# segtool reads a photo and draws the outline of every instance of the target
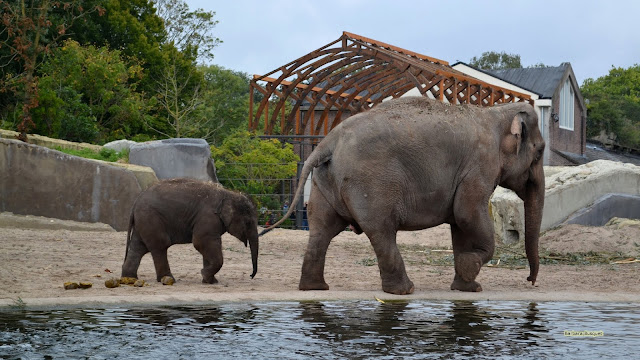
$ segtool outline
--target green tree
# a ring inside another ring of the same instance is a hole
[[[508,54],[504,51],[499,53],[494,51],[483,52],[480,57],[473,57],[470,61],[470,65],[480,69],[493,70],[513,68],[522,68],[520,55],[514,54]]]
[[[158,16],[164,20],[164,24],[167,35],[166,39],[166,43],[172,44],[181,52],[194,59],[213,59],[213,49],[219,45],[222,41],[213,35],[213,30],[218,23],[214,18],[216,14],[215,12],[209,12],[199,8],[191,11],[185,1],[181,0],[156,0],[156,5]]]
[[[225,139],[219,147],[211,146],[212,156],[215,160],[217,175],[223,185],[228,188],[241,191],[248,194],[269,194],[275,192],[283,179],[291,178],[296,175],[299,158],[294,152],[292,144],[283,144],[276,139],[264,140],[252,136],[246,129],[238,129]],[[256,202],[260,203],[260,199],[255,198]]]
[[[207,129],[210,133],[206,140],[213,144],[220,144],[224,138],[239,128],[246,129],[248,120],[249,92],[249,84],[250,78],[248,74],[230,70],[224,68],[216,65],[202,66],[200,69],[204,75],[204,85],[202,91],[202,105],[199,109],[200,117],[210,120],[209,126]]]
[[[635,65],[626,69],[613,67],[608,74],[595,80],[591,78],[586,79],[581,87],[582,95],[588,100],[587,109],[587,133],[589,137],[597,136],[603,131],[608,134],[614,134],[618,143],[623,146],[640,149],[640,65]]]
[[[68,31],[78,20],[91,14],[102,15],[104,11],[97,2],[94,6],[86,6],[82,0],[70,0],[63,2],[47,0],[37,1],[15,0],[11,1],[0,0],[0,12],[2,19],[0,27],[0,67],[2,72],[0,80],[0,93],[5,94],[5,99],[0,103],[3,117],[12,112],[19,117],[16,128],[20,133],[20,140],[27,141],[27,134],[35,125],[32,119],[32,110],[38,106],[38,83],[39,67],[42,63],[63,38],[68,37]],[[7,98],[6,94],[12,95]]]
[[[35,110],[34,119],[37,125],[38,133],[74,141],[99,142],[128,137],[143,130],[144,120],[147,115],[149,106],[141,94],[136,91],[136,86],[142,76],[142,68],[137,65],[129,65],[124,62],[119,51],[91,46],[84,47],[72,40],[67,40],[42,67],[41,90],[39,94],[39,106]]]
[[[168,58],[165,52],[166,33],[163,20],[157,14],[153,3],[149,0],[84,0],[85,5],[101,4],[104,16],[97,16],[97,14],[91,14],[85,20],[76,22],[71,30],[75,36],[71,37],[82,45],[106,46],[110,49],[119,50],[124,59],[131,65],[139,65],[144,69],[143,76],[138,85],[139,90],[153,95],[156,85],[156,80],[163,77]]]

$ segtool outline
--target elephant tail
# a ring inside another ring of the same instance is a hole
[[[293,199],[287,213],[283,215],[283,217],[274,224],[269,226],[259,233],[259,237],[265,234],[281,224],[283,222],[290,217],[290,216],[295,210],[303,192],[306,180],[313,169],[330,160],[333,153],[334,144],[325,138],[312,153],[305,162],[300,174],[297,188]]]

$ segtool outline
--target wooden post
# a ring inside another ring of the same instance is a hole
[[[310,128],[309,135],[315,135],[315,116],[314,118],[315,112],[315,107],[314,110],[309,114],[310,120]]]
[[[458,103],[458,93],[457,86],[458,80],[454,78],[453,81],[454,81],[452,89],[453,90],[452,95],[453,93],[453,100],[452,104],[455,105]]]
[[[264,130],[265,134],[269,133],[268,129],[269,115],[269,102],[267,98],[267,101],[265,105],[265,123]]]
[[[253,113],[253,104],[254,92],[254,88],[253,81],[250,85],[250,89],[249,110],[249,129],[254,131],[257,126],[257,124],[255,124]]]
[[[444,79],[441,79],[438,86],[439,86],[439,101],[442,102],[443,102],[444,96]]]
[[[285,134],[284,133],[284,129],[285,117],[285,104],[283,104],[281,112],[281,133]]]

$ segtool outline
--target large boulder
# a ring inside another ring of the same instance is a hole
[[[34,215],[76,221],[105,223],[120,231],[127,230],[130,212],[137,195],[147,186],[157,180],[151,171],[144,172],[139,169],[135,170],[141,173],[140,177],[132,170],[109,163],[81,158],[43,147],[14,140],[0,139],[0,210],[22,215]]]
[[[566,222],[577,222],[573,219],[589,219],[592,224],[605,223],[610,219],[603,219],[608,216],[630,216],[629,212],[616,208],[640,196],[640,166],[605,160],[598,160],[580,166],[559,168],[551,167],[545,167],[546,182],[545,203],[541,228],[541,232],[545,231]],[[510,244],[520,241],[524,241],[524,209],[523,202],[511,191],[498,186],[490,201],[490,213],[494,222],[497,243]],[[603,217],[596,221],[595,217]]]
[[[207,181],[218,182],[214,163],[211,157],[210,146],[204,139],[177,138],[140,143],[130,146],[129,163],[151,167],[155,172],[158,179],[164,179],[180,177],[187,177]]]

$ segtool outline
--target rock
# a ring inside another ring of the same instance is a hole
[[[640,166],[605,160],[598,160],[583,165],[572,167],[545,167],[545,183],[546,187],[545,200],[542,223],[540,231],[543,232],[563,223],[579,210],[586,208],[607,194],[622,194],[640,196]],[[491,215],[494,221],[495,235],[497,244],[511,244],[524,241],[524,209],[523,202],[511,191],[498,186],[491,199]]]
[[[162,277],[161,281],[163,285],[173,285],[175,283],[175,279],[173,277],[169,276],[165,276],[163,277]]]
[[[64,285],[64,289],[67,290],[77,289],[79,286],[79,284],[75,282],[65,282]]]
[[[133,164],[151,167],[154,171],[158,179],[164,179],[180,177],[187,177],[207,181],[218,182],[214,163],[211,157],[210,146],[204,139],[177,138],[134,144],[130,149],[129,162]]]
[[[108,144],[103,145],[103,147],[115,150],[117,152],[121,152],[124,150],[130,150],[131,146],[138,144],[137,142],[123,139],[124,140],[118,140],[107,143]]]
[[[120,279],[116,278],[112,278],[105,281],[105,286],[108,288],[115,288],[120,286]]]

